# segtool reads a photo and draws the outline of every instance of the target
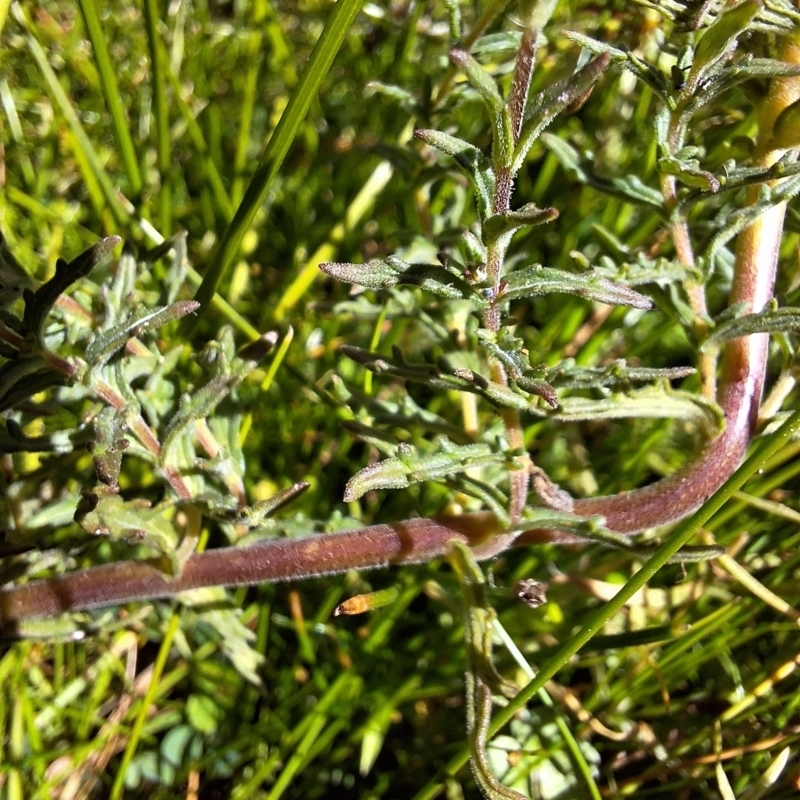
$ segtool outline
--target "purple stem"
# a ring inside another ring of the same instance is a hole
[[[7,635],[14,623],[26,619],[51,616],[68,611],[88,609],[140,600],[170,597],[187,590],[212,586],[234,586],[298,580],[309,577],[346,572],[351,569],[367,569],[428,561],[446,552],[452,540],[458,539],[474,549],[478,558],[487,558],[510,543],[510,537],[500,533],[491,513],[477,513],[442,520],[414,519],[333,534],[317,535],[296,539],[269,540],[246,548],[220,548],[192,556],[185,564],[180,576],[170,579],[154,561],[126,561],[85,569],[54,578],[44,579],[0,592],[0,627]]]

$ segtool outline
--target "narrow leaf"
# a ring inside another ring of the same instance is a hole
[[[327,274],[339,280],[373,289],[384,289],[399,285],[417,286],[436,295],[452,299],[459,299],[473,295],[473,289],[468,283],[451,271],[440,266],[429,264],[410,264],[394,256],[381,260],[373,260],[365,264],[359,264],[343,262],[328,262],[320,265],[320,269]]]
[[[464,391],[480,395],[494,406],[541,413],[538,402],[527,394],[520,393],[511,387],[491,381],[469,369],[452,369],[444,362],[439,366],[427,363],[412,363],[405,361],[398,352],[394,358],[348,346],[342,346],[341,352],[376,374],[392,376],[426,385],[434,389],[458,391]]]
[[[540,140],[556,157],[564,168],[574,173],[580,182],[587,184],[601,191],[621,198],[636,205],[646,205],[663,214],[663,197],[659,191],[646,185],[637,176],[632,175],[621,178],[605,178],[594,173],[591,168],[591,162],[587,159],[582,159],[578,152],[569,144],[553,134],[543,133]]]
[[[753,314],[744,315],[720,325],[708,338],[703,344],[701,350],[733,339],[758,333],[795,332],[800,331],[800,308],[782,308],[780,309],[772,309]]]
[[[648,386],[641,389],[623,393],[617,393],[598,400],[576,397],[562,398],[559,410],[550,415],[557,419],[567,421],[634,418],[656,418],[688,420],[712,425],[715,430],[720,430],[724,424],[724,417],[717,405],[704,400],[694,393],[677,391],[661,386]]]
[[[604,367],[585,367],[577,365],[573,359],[565,359],[547,372],[546,377],[548,381],[558,388],[569,389],[582,389],[626,386],[636,382],[647,382],[677,380],[687,377],[695,373],[695,369],[690,367],[662,368],[629,367],[624,360],[618,360]]]
[[[345,503],[358,499],[368,492],[379,489],[396,489],[405,488],[415,483],[426,481],[437,481],[464,471],[489,465],[509,462],[509,456],[503,453],[493,451],[487,444],[479,444],[459,446],[445,446],[443,439],[440,443],[441,451],[432,455],[421,456],[415,448],[403,444],[398,450],[399,455],[385,460],[361,470],[348,481],[344,495]]]
[[[131,310],[126,319],[121,323],[106,331],[97,332],[87,347],[85,353],[87,362],[92,366],[99,366],[107,362],[116,351],[124,347],[128,340],[196,311],[200,305],[197,301],[180,301],[168,306],[147,309],[141,305]]]
[[[522,128],[514,155],[512,171],[520,169],[531,147],[548,125],[560,114],[571,107],[575,102],[585,97],[603,73],[607,71],[611,60],[610,54],[603,53],[566,80],[549,87],[531,104],[531,109]]]
[[[675,102],[671,94],[665,75],[658,69],[629,51],[619,49],[581,34],[570,31],[564,31],[565,37],[579,44],[586,49],[595,54],[608,56],[616,63],[630,71],[653,90],[665,103],[669,108],[674,109]]]
[[[495,176],[491,165],[487,157],[476,147],[460,139],[438,131],[427,129],[414,131],[414,136],[431,146],[451,156],[468,174],[472,180],[478,197],[478,204],[481,217],[485,219],[491,212],[495,186]]]
[[[686,96],[693,95],[699,81],[711,71],[718,62],[729,54],[736,46],[737,37],[746,30],[763,4],[763,0],[742,0],[744,1],[722,13],[705,32],[696,47],[692,66],[684,90]]]
[[[473,56],[461,49],[455,48],[449,52],[450,59],[463,71],[470,83],[478,92],[486,103],[493,117],[502,114],[504,107],[504,103],[494,80]]]
[[[663,156],[658,163],[663,173],[676,176],[684,185],[695,187],[707,192],[717,193],[722,184],[711,172],[701,169],[696,159],[681,159],[669,156]]]
[[[553,293],[571,294],[611,305],[623,305],[648,310],[654,307],[652,300],[630,288],[592,273],[584,274],[574,274],[562,270],[535,265],[513,272],[505,279],[506,283],[502,298],[510,300]]]
[[[482,229],[483,243],[487,245],[491,242],[495,241],[505,234],[513,233],[523,227],[530,227],[547,223],[557,218],[559,213],[556,208],[540,208],[534,204],[530,203],[515,211],[491,215],[484,223]]]

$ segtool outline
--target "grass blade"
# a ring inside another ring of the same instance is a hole
[[[120,95],[115,71],[111,62],[96,5],[94,0],[78,0],[88,35],[92,45],[99,74],[101,87],[109,110],[121,157],[130,185],[130,192],[135,197],[139,196],[144,186],[130,130],[125,113],[123,101]]]
[[[40,44],[33,32],[35,28],[19,6],[15,6],[12,10],[18,21],[26,31],[29,48],[34,59],[56,104],[61,111],[75,139],[76,154],[88,163],[102,190],[103,195],[116,223],[124,227],[129,220],[129,216],[117,197],[115,187],[106,172],[98,155],[84,129],[71,103],[63,89]]]
[[[291,95],[285,110],[269,141],[236,213],[215,253],[206,275],[195,297],[203,306],[207,305],[221,279],[234,263],[242,240],[279,169],[305,117],[309,107],[330,67],[361,5],[362,0],[338,0],[299,80]]]

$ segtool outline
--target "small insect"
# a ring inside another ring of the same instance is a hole
[[[538,608],[547,602],[546,593],[546,585],[534,579],[524,579],[517,582],[515,589],[517,597],[524,603],[532,609]]]
[[[679,91],[683,89],[685,85],[685,73],[688,67],[683,68],[676,65],[671,66],[671,75],[673,86],[676,91]]]
[[[344,601],[335,608],[333,614],[334,616],[347,615],[355,615],[360,614],[383,607],[392,603],[399,597],[400,591],[396,586],[392,586],[385,589],[354,596]]]

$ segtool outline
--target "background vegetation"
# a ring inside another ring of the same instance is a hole
[[[317,270],[322,261],[359,262],[396,253],[410,261],[432,262],[476,221],[472,188],[451,162],[411,138],[411,129],[439,127],[486,150],[492,131],[479,95],[448,64],[456,18],[466,33],[488,23],[471,51],[507,88],[517,41],[514,6],[484,9],[439,2],[363,6],[338,47],[329,21],[333,64],[301,98],[296,130],[275,129],[330,13],[329,4],[245,2],[54,3],[1,4],[0,88],[2,145],[0,223],[8,248],[36,285],[50,276],[57,257],[72,259],[103,235],[120,234],[136,256],[125,267],[100,266],[58,302],[49,335],[67,357],[84,355],[92,330],[119,320],[132,298],[147,308],[194,296],[202,276],[220,270],[219,295],[207,311],[148,332],[143,342],[169,357],[155,368],[144,352],[127,352],[132,389],[153,399],[146,412],[168,429],[183,394],[195,395],[258,332],[277,330],[276,354],[237,372],[208,425],[229,456],[195,471],[193,447],[177,448],[175,459],[194,492],[209,499],[198,546],[215,547],[254,536],[223,500],[242,488],[253,505],[302,480],[310,486],[277,515],[282,535],[331,529],[477,507],[475,498],[436,481],[342,500],[349,477],[377,458],[376,448],[344,431],[342,422],[375,423],[377,401],[393,438],[432,453],[436,434],[492,442],[503,432],[489,404],[466,406],[460,394],[373,376],[340,352],[341,345],[434,358],[450,333],[464,328],[456,306],[407,288],[357,294]],[[29,623],[0,657],[1,789],[6,797],[477,797],[478,789],[464,763],[464,631],[461,584],[447,565],[435,564],[232,591],[208,590],[180,602],[153,602]],[[494,740],[488,754],[496,775],[532,797],[796,796],[800,773],[789,757],[798,749],[798,557],[797,443],[787,445],[706,524],[700,540],[729,549],[720,561],[665,567],[614,616]],[[659,305],[654,311],[604,306],[565,293],[529,300],[517,310],[527,349],[546,365],[605,366],[617,358],[653,369],[697,364],[697,344],[687,331],[681,272],[657,201],[662,168],[653,127],[659,99],[651,86],[615,65],[603,75],[589,98],[536,143],[518,177],[515,201],[556,207],[559,220],[516,236],[509,260],[569,269],[588,263],[661,270],[661,279],[644,289]],[[143,542],[92,536],[72,518],[81,493],[97,483],[85,422],[99,411],[96,395],[53,388],[33,418],[23,402],[7,414],[30,436],[50,436],[54,452],[2,454],[3,582],[156,552],[173,556],[177,545],[155,523]],[[503,675],[523,685],[642,564],[641,557],[601,547],[541,547],[515,551],[492,563],[491,601],[510,647],[494,649]],[[551,477],[576,495],[618,491],[646,483],[688,462],[703,434],[697,413],[673,421],[649,418],[576,422],[526,416],[524,434]],[[695,40],[681,4],[559,2],[534,77],[533,91],[572,73],[581,49],[562,29],[589,35],[649,60],[666,86],[678,86],[680,47]],[[746,163],[755,127],[752,82],[731,87],[694,120],[690,139],[704,170],[719,174],[731,160]],[[157,504],[175,490],[136,447],[121,460],[120,495]],[[719,195],[692,206],[689,221],[699,251],[706,252],[740,196]],[[794,333],[775,337],[770,382],[785,387],[782,408],[796,407]],[[782,306],[797,304],[798,218],[789,210],[778,290]],[[352,594],[394,586],[391,603],[362,617],[331,617],[337,605]],[[731,279],[724,244],[707,288],[712,316],[722,313]],[[549,581],[548,604],[532,611],[513,595],[518,579]],[[775,35],[764,22],[753,24],[744,44],[757,55],[769,50]],[[225,239],[238,208],[255,212],[235,240]],[[248,199],[247,186],[255,173],[266,195]],[[158,245],[183,231],[172,250]],[[679,388],[697,393],[694,375]],[[4,294],[8,314],[20,308]]]

